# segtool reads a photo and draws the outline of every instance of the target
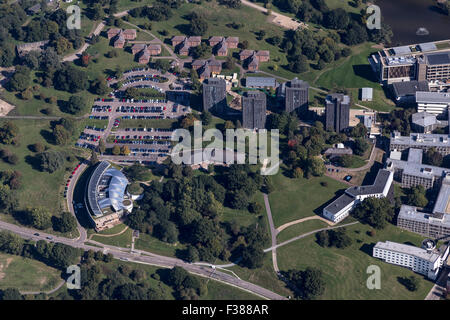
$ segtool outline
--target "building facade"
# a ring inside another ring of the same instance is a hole
[[[242,124],[244,128],[253,129],[264,129],[266,120],[266,96],[263,92],[259,91],[248,91],[243,94],[242,100]]]
[[[214,112],[218,114],[223,114],[226,109],[227,103],[226,96],[227,98],[226,87],[226,82],[224,79],[216,78],[209,78],[204,81],[202,90],[203,96],[202,94],[203,102],[203,110],[206,111]]]
[[[334,131],[338,133],[343,131],[349,127],[350,101],[350,97],[346,95],[340,94],[332,94],[327,96],[325,101],[326,103],[325,111],[326,123],[326,130]]]
[[[287,82],[280,87],[280,96],[284,97],[285,107],[285,111],[289,113],[297,109],[300,114],[304,114],[308,111],[309,95],[309,84],[305,81],[295,78]]]
[[[413,271],[426,276],[431,280],[435,280],[443,264],[449,253],[449,249],[446,245],[442,245],[439,251],[416,247],[389,241],[384,242],[378,242],[373,249],[373,257],[381,259],[388,263],[402,266],[410,269]]]

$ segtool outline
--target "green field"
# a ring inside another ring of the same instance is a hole
[[[169,256],[174,257],[176,256],[176,251],[185,249],[187,247],[183,244],[178,243],[174,244],[170,244],[166,242],[161,241],[154,237],[144,233],[140,233],[139,237],[135,241],[135,248],[137,249],[146,251],[161,255]]]
[[[306,217],[321,213],[321,209],[323,205],[331,200],[335,197],[336,192],[346,187],[345,184],[325,176],[321,177],[314,177],[310,179],[303,178],[295,179],[285,177],[281,171],[278,174],[272,177],[274,185],[276,186],[275,190],[269,196],[269,200],[275,227],[281,226],[282,224]],[[326,182],[328,186],[322,186],[320,182]]]
[[[5,289],[11,287],[19,289],[21,291],[47,291],[53,289],[61,282],[60,273],[59,271],[36,260],[25,258],[19,256],[2,253],[0,253],[0,289]]]
[[[298,240],[277,249],[279,269],[285,271],[292,269],[302,270],[308,267],[316,267],[323,271],[326,283],[326,290],[321,299],[389,300],[404,299],[409,300],[414,299],[423,300],[433,285],[431,281],[424,279],[421,275],[415,274],[420,279],[419,289],[415,292],[411,292],[398,282],[398,277],[405,277],[413,275],[414,273],[408,269],[386,263],[372,257],[372,246],[378,241],[391,241],[419,246],[424,237],[401,230],[391,224],[383,230],[376,230],[375,237],[370,237],[366,232],[372,229],[366,225],[357,224],[347,227],[347,233],[353,240],[353,244],[349,247],[344,249],[332,248],[322,248],[315,241],[315,237],[311,236]],[[381,290],[369,290],[366,286],[368,275],[366,271],[369,265],[378,265],[381,269]]]
[[[79,155],[79,153],[75,153],[75,149],[69,146],[76,140],[74,139],[66,146],[59,146],[53,145],[49,137],[51,132],[50,125],[50,121],[44,120],[10,120],[18,126],[19,130],[19,145],[1,145],[0,148],[9,150],[18,156],[19,162],[15,165],[9,164],[1,160],[0,163],[0,170],[16,170],[21,172],[22,176],[22,187],[18,190],[19,200],[19,204],[21,208],[42,206],[48,209],[52,214],[59,215],[65,208],[63,194],[65,182],[77,162],[70,163],[66,161],[63,168],[58,170],[54,173],[42,172],[35,168],[34,158],[35,154],[28,146],[38,142],[49,148],[64,152],[68,155]],[[4,121],[0,121],[1,126]],[[68,171],[65,171],[66,167]]]
[[[277,243],[281,243],[282,242],[303,234],[309,232],[323,228],[327,227],[329,225],[323,221],[319,220],[308,220],[288,227],[287,228],[282,230],[277,236]]]
[[[126,231],[119,235],[110,237],[104,237],[96,235],[94,235],[91,239],[91,240],[96,241],[102,243],[106,245],[110,245],[120,247],[127,248],[131,248],[132,231],[131,229],[127,229]]]
[[[147,128],[166,128],[168,129],[173,127],[173,125],[178,121],[175,119],[121,119],[120,123],[118,128],[138,128],[142,127]]]

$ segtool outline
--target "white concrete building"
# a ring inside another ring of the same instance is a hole
[[[328,219],[336,223],[341,221],[347,217],[353,208],[365,199],[371,197],[382,198],[387,196],[391,187],[393,180],[393,173],[382,168],[378,173],[373,185],[363,186],[357,186],[346,189],[345,193],[336,199],[330,204],[323,209],[323,216]]]
[[[435,92],[420,92],[416,92],[417,111],[422,112],[424,111],[432,114],[439,115],[446,115],[449,107],[450,107],[450,93],[442,92],[443,93]]]
[[[413,271],[426,276],[430,279],[435,280],[443,263],[447,257],[449,252],[449,247],[443,244],[439,250],[431,249],[426,249],[398,243],[387,241],[385,242],[378,242],[373,249],[373,257],[381,259],[388,263],[398,265],[409,268]]]

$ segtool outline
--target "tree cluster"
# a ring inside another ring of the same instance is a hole
[[[352,211],[352,215],[359,220],[364,223],[368,224],[376,229],[382,229],[386,227],[388,223],[393,221],[395,216],[394,208],[391,202],[388,198],[377,198],[371,197],[367,198],[362,202]]]

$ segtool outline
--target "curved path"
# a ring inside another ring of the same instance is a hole
[[[320,220],[326,223],[331,226],[333,226],[336,224],[320,216],[316,215],[313,216],[312,216],[296,220],[292,221],[282,225],[276,229],[277,234],[278,233],[282,231],[288,227],[296,224],[311,220]]]
[[[21,291],[19,292],[23,295],[35,295],[39,294],[44,293],[48,295],[49,295],[55,292],[61,288],[66,282],[65,280],[61,280],[61,282],[54,288],[48,291]]]
[[[81,226],[76,216],[73,204],[73,193],[77,182],[79,178],[84,171],[88,166],[87,161],[84,161],[77,170],[70,181],[67,191],[67,207],[70,213],[74,216],[77,223],[77,229],[79,233],[79,237],[76,240],[81,243],[85,242],[87,238],[87,233],[85,229]]]

